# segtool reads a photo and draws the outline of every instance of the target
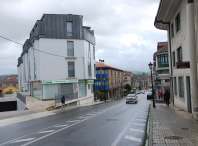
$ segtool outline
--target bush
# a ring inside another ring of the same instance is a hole
[[[128,84],[127,84],[123,87],[129,91],[131,90],[131,86]]]
[[[103,101],[104,99],[104,93],[98,90],[95,90],[95,93],[98,93],[100,96],[100,101]]]
[[[4,94],[12,94],[14,92],[10,91],[8,91]]]

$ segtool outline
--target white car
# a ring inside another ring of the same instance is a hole
[[[137,103],[138,102],[137,97],[138,99],[137,95],[133,94],[128,94],[126,98],[126,104],[132,102]]]

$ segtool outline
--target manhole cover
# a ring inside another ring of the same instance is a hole
[[[180,128],[183,130],[189,130],[189,128]]]
[[[168,139],[173,139],[171,140],[179,139],[183,139],[183,137],[177,136],[168,136],[163,138]]]

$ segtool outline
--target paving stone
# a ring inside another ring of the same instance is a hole
[[[150,128],[149,135],[149,146],[198,146],[198,121],[192,118],[192,114],[189,113],[185,111],[180,111],[180,109],[174,106],[166,106],[163,104],[156,104],[156,106],[154,109],[151,104],[150,122],[149,127]],[[183,138],[181,139],[165,139],[166,136],[178,136]]]

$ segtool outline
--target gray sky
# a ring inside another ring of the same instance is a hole
[[[153,54],[157,49],[157,42],[167,41],[167,36],[166,31],[156,29],[153,24],[157,11],[160,0],[71,0],[6,0],[0,0],[0,35],[20,43],[24,44],[25,40],[29,38],[29,33],[38,19],[39,21],[44,13],[53,14],[72,14],[83,15],[83,25],[91,27],[95,32],[96,42],[96,62],[100,59],[105,60],[105,64],[125,70],[136,71],[149,71],[148,64],[153,58]],[[17,60],[22,52],[22,46],[19,45],[0,38],[0,74],[17,74]]]

